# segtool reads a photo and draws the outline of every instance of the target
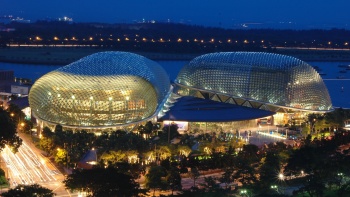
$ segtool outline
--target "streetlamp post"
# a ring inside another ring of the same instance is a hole
[[[25,124],[24,122],[21,122],[20,125],[21,126],[20,129],[23,133],[24,132],[24,128]]]
[[[68,171],[68,162],[69,154],[68,156],[69,152],[68,150],[69,150],[67,143],[64,143],[64,148],[66,152],[66,156],[65,154],[66,158],[66,163],[67,173]]]
[[[168,130],[168,142],[170,145],[170,119],[169,117]]]

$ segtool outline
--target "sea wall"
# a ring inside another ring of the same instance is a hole
[[[0,62],[31,64],[60,65],[66,65],[88,55],[99,52],[112,50],[108,48],[92,47],[6,47],[4,48],[0,48]],[[270,52],[292,56],[305,61],[350,61],[350,50],[318,49],[296,49],[276,48]],[[133,52],[154,60],[190,60],[197,56],[202,54],[192,54],[170,53],[135,52]]]

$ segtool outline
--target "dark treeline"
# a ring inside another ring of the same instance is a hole
[[[89,23],[70,23],[54,21],[37,21],[39,22],[26,24],[20,23],[0,24],[0,28],[5,29],[9,28],[15,31],[0,31],[0,45],[5,46],[13,44],[54,45],[80,45],[95,46],[136,51],[191,53],[211,52],[220,51],[235,51],[239,50],[254,51],[262,51],[277,47],[294,47],[317,48],[349,48],[350,30],[336,29],[326,30],[322,29],[304,30],[255,29],[228,29],[179,24],[163,23],[115,24]]]

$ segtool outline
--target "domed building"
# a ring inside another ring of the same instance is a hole
[[[98,129],[124,127],[137,124],[151,119],[157,116],[159,120],[197,122],[212,122],[213,125],[222,122],[231,122],[226,128],[255,127],[260,124],[283,125],[288,123],[292,120],[297,124],[309,113],[323,113],[333,110],[331,100],[323,80],[314,68],[301,60],[288,56],[270,53],[254,52],[226,52],[206,54],[195,58],[182,68],[172,87],[167,74],[159,64],[144,57],[136,54],[125,52],[104,52],[91,55],[49,73],[45,75],[35,82],[29,94],[29,101],[32,112],[39,122],[41,127],[45,124],[50,125],[60,124],[64,127],[84,129]]]
[[[288,56],[270,53],[254,52],[222,52],[207,54],[195,58],[187,65],[183,67],[175,81],[175,93],[182,96],[191,96],[253,108],[276,112],[275,118],[279,119],[280,124],[284,124],[286,119],[290,118],[290,113],[299,112],[327,112],[333,110],[331,100],[326,87],[321,77],[313,67],[298,59]],[[292,115],[293,117],[299,115]]]
[[[29,96],[29,102],[34,116],[41,122],[54,125],[59,124],[64,127],[86,129],[109,128],[115,128],[118,126],[125,126],[148,120],[158,114],[171,91],[169,78],[165,71],[159,64],[144,57],[136,54],[125,52],[101,52],[86,57],[49,73],[38,79],[32,87]]]

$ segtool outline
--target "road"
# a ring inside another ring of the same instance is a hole
[[[10,183],[10,187],[12,188],[20,184],[30,185],[35,183],[47,188],[52,189],[56,196],[63,197],[79,196],[77,192],[73,194],[66,190],[62,182],[64,179],[64,175],[52,164],[48,158],[41,155],[41,151],[36,148],[24,134],[19,134],[23,141],[23,143],[19,149],[17,153],[14,154],[7,145],[1,153],[3,163],[1,164],[6,164],[5,172],[8,179]]]

